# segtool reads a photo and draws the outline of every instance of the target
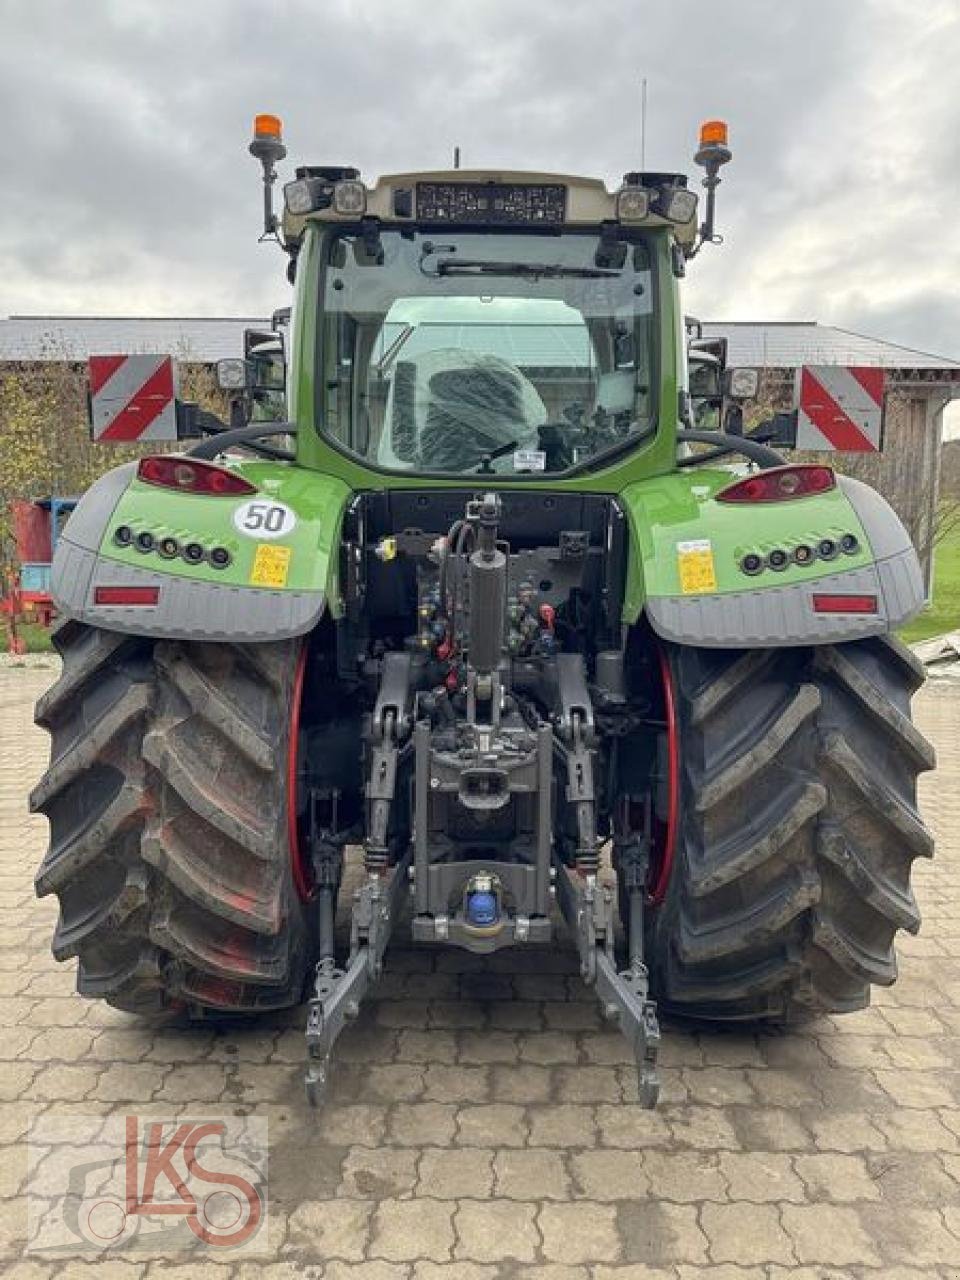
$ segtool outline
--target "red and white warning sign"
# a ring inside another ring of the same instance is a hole
[[[176,393],[176,372],[173,357],[156,355],[103,355],[89,357],[90,409],[92,436],[94,440],[124,442],[147,440],[177,440]]]
[[[825,365],[821,366],[803,366],[799,371],[798,421],[796,447],[800,449],[860,452],[881,450],[885,373],[882,368],[865,366],[857,367]]]

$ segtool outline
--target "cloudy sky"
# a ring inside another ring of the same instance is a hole
[[[282,115],[291,161],[357,163],[365,174],[447,164],[457,142],[468,166],[512,166],[595,174],[613,182],[640,162],[640,77],[648,79],[647,168],[689,169],[699,120],[717,115],[729,121],[734,155],[718,197],[724,247],[703,252],[691,272],[687,309],[710,319],[817,319],[960,359],[960,2],[956,0],[724,0],[200,0],[0,0],[0,162],[0,313],[151,314],[258,314],[287,301],[281,253],[256,243],[260,205],[258,166],[246,152],[252,114],[263,109]]]

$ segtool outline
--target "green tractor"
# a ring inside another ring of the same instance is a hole
[[[658,1007],[692,1019],[777,1021],[864,1007],[872,984],[896,979],[895,932],[920,927],[909,868],[933,847],[916,805],[916,776],[934,761],[909,712],[923,669],[891,633],[924,603],[917,557],[899,520],[875,491],[822,465],[792,464],[744,427],[729,394],[752,381],[701,352],[690,361],[722,412],[695,422],[679,283],[689,259],[714,236],[714,195],[728,152],[725,126],[711,121],[700,137],[707,211],[679,173],[629,173],[614,192],[593,178],[483,170],[404,173],[366,184],[353,167],[305,166],[285,188],[283,218],[272,212],[276,164],[286,155],[276,117],[257,117],[251,150],[263,165],[265,233],[285,249],[294,293],[290,331],[249,335],[246,357],[223,368],[240,406],[230,425],[178,404],[179,429],[200,441],[114,469],[90,488],[64,531],[52,571],[64,672],[36,709],[52,738],[52,761],[31,802],[50,819],[51,841],[35,884],[60,899],[53,955],[78,961],[78,991],[130,1012],[176,1010],[197,1018],[262,1013],[306,1001],[307,1096],[322,1097],[333,1043],[381,972],[390,935],[402,918],[415,943],[478,952],[555,946],[559,914],[574,935],[583,977],[633,1046],[644,1104],[657,1101]],[[336,948],[334,921],[347,850],[364,865],[353,901],[349,950]]]

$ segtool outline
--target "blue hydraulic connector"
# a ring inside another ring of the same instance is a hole
[[[477,890],[468,895],[466,905],[466,914],[468,922],[475,927],[488,927],[493,925],[497,922],[499,915],[499,906],[496,894],[483,890]]]

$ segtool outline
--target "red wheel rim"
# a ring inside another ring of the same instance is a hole
[[[308,641],[304,640],[299,651],[293,682],[287,760],[287,830],[293,880],[301,901],[308,901],[312,892],[311,880],[305,854],[301,844],[297,811],[297,788],[299,753],[299,733],[302,699],[308,649]]]
[[[662,684],[667,742],[667,817],[662,839],[653,842],[650,872],[648,879],[648,894],[650,905],[657,906],[663,902],[669,885],[674,861],[679,817],[679,784],[680,778],[678,733],[676,715],[676,701],[673,674],[666,651],[662,646],[658,646],[658,658]]]

